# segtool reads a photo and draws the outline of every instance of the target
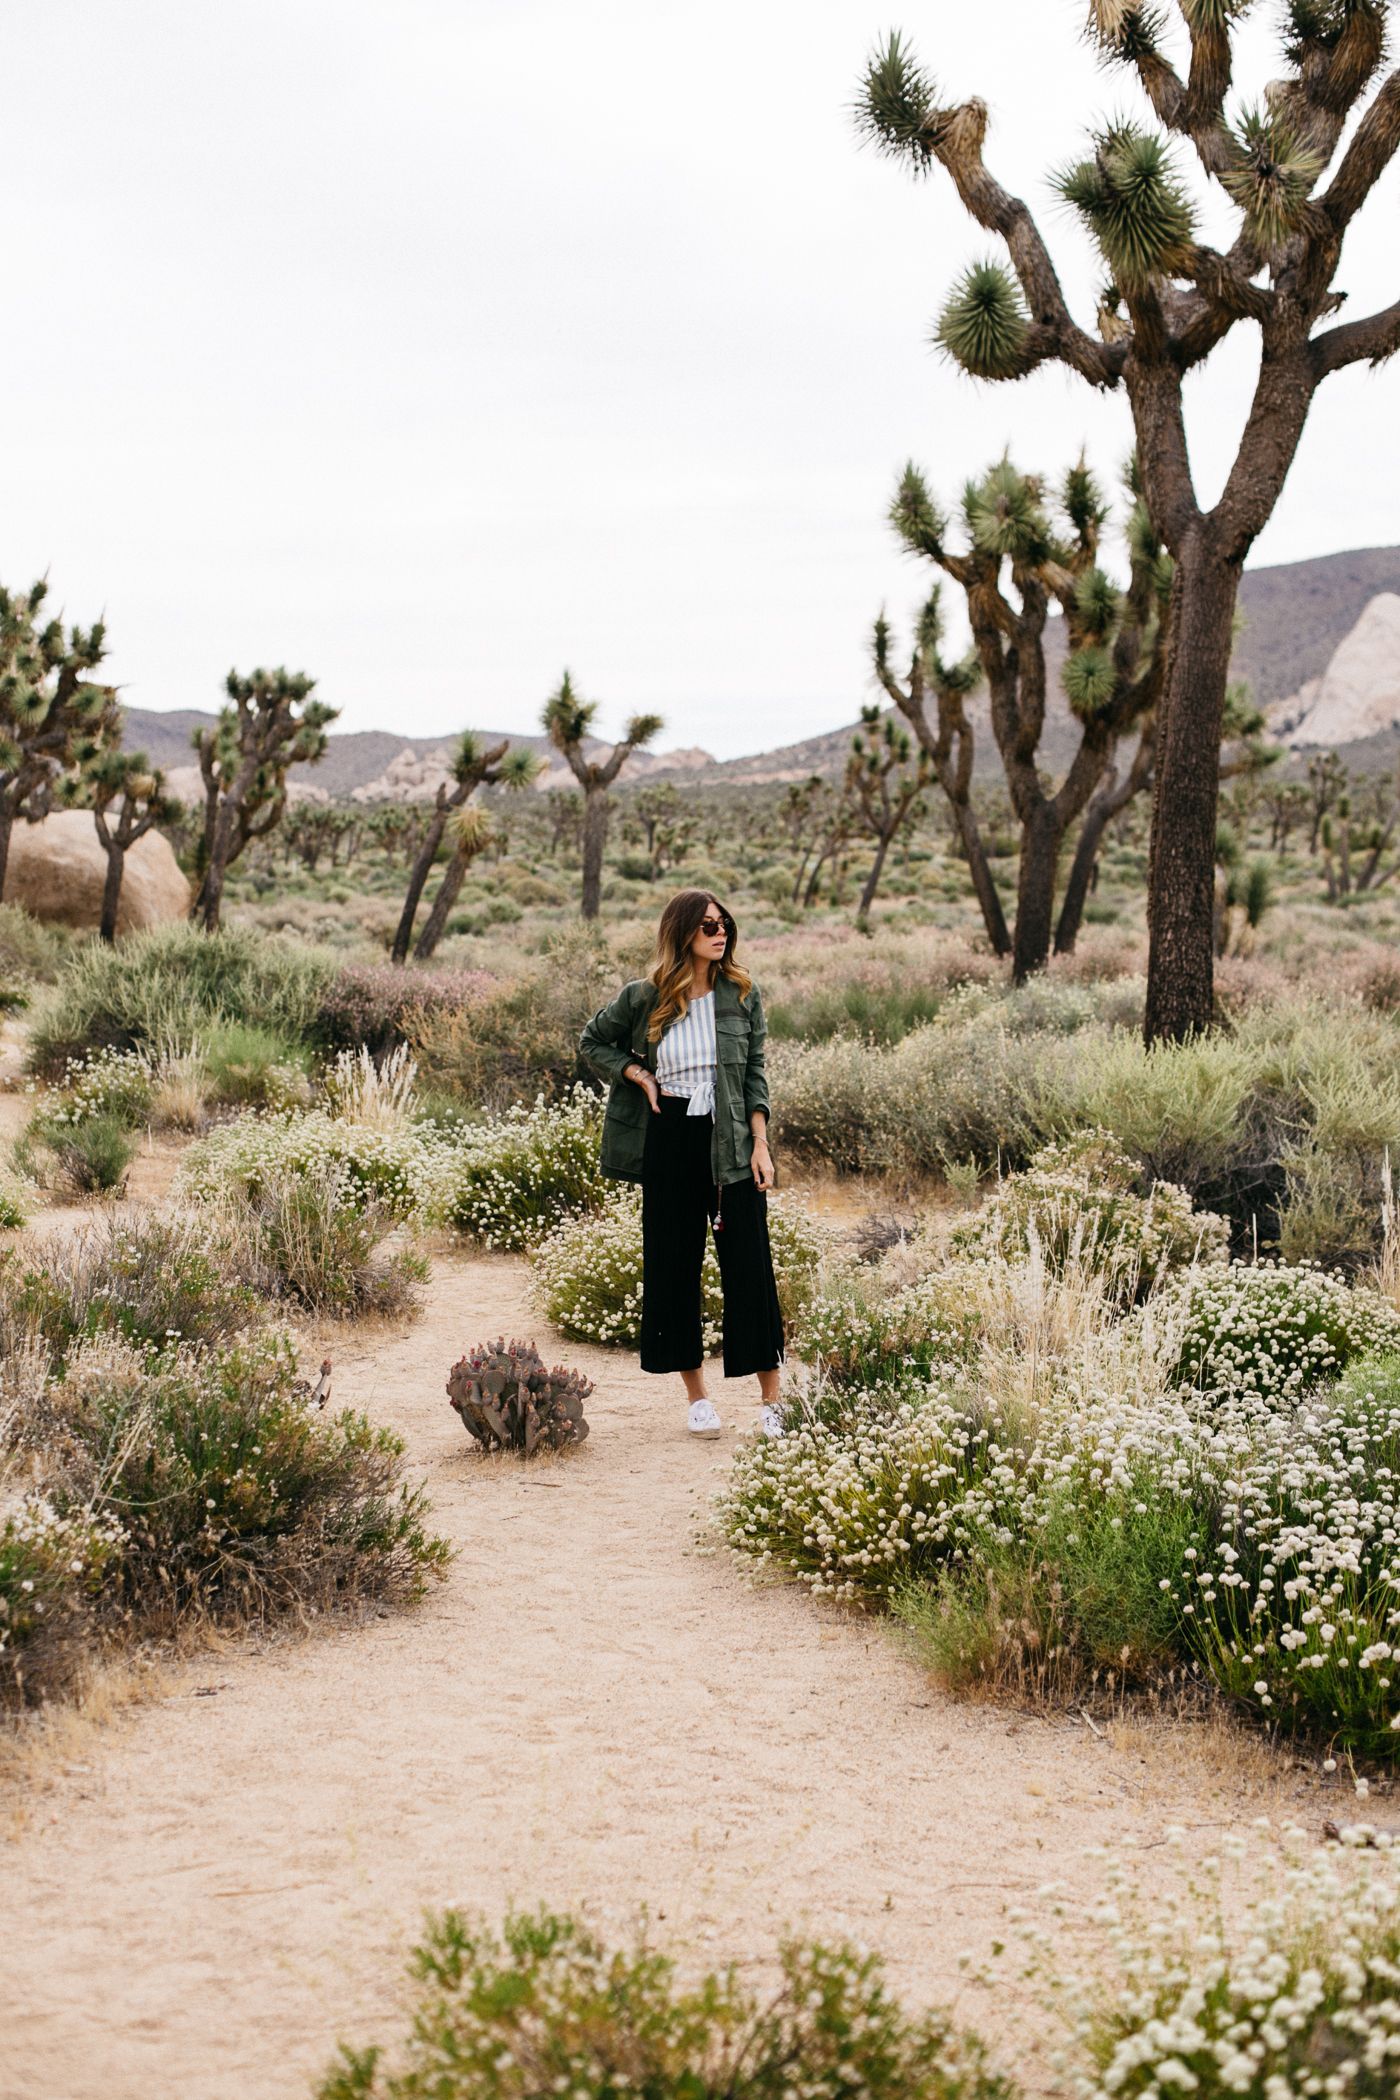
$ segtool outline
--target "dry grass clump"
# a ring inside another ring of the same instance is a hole
[[[386,1205],[354,1185],[346,1165],[338,1163],[300,1175],[272,1174],[243,1201],[232,1201],[224,1214],[239,1266],[271,1299],[291,1302],[313,1314],[352,1317],[370,1314],[388,1317],[415,1316],[422,1309],[418,1287],[429,1279],[429,1263],[411,1247],[401,1245],[386,1253],[382,1242],[398,1228]]]

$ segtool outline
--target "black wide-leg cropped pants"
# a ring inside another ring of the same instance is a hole
[[[701,1273],[708,1227],[718,1211],[723,1223],[714,1236],[723,1289],[723,1368],[726,1379],[776,1369],[783,1359],[783,1332],[768,1235],[766,1196],[749,1176],[718,1191],[711,1177],[712,1116],[689,1116],[687,1099],[662,1095],[658,1113],[648,1113],[643,1166],[643,1288],[641,1366],[645,1372],[664,1373],[698,1369],[703,1362]]]

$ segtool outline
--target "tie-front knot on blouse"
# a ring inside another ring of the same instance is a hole
[[[689,1097],[689,1117],[713,1114],[716,1102],[715,1079],[717,1057],[714,991],[690,1000],[685,1016],[672,1023],[663,1034],[657,1051],[656,1078],[662,1093]]]

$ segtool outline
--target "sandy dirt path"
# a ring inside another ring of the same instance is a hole
[[[662,1935],[702,1959],[766,1960],[784,1927],[850,1933],[883,1950],[911,2001],[951,2000],[964,1947],[984,1954],[1007,1908],[1053,1877],[1088,1889],[1084,1847],[1133,1836],[1151,1842],[1175,1819],[1208,1828],[1257,1810],[1232,1778],[1072,1729],[942,1700],[881,1629],[783,1588],[754,1589],[731,1561],[696,1539],[731,1444],[689,1439],[678,1393],[616,1355],[557,1341],[524,1309],[519,1261],[439,1259],[426,1316],[404,1333],[342,1343],[334,1395],[400,1427],[459,1554],[446,1583],[414,1611],[291,1644],[201,1660],[183,1695],[142,1712],[56,1784],[0,1853],[5,1949],[0,1971],[0,2093],[17,2100],[266,2100],[305,2093],[342,2037],[359,2042],[400,2032],[401,1959],[427,1906],[586,1903],[597,1922],[622,1933],[644,1903]],[[596,1381],[590,1443],[575,1457],[533,1465],[475,1459],[443,1393],[446,1369],[465,1344],[499,1332],[536,1335],[547,1358],[583,1363]],[[749,1428],[755,1408],[719,1387],[725,1418]],[[997,2020],[981,1998],[964,2011],[996,2032]]]

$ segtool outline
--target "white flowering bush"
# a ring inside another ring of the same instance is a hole
[[[269,1186],[304,1176],[320,1180],[340,1171],[349,1189],[372,1197],[395,1217],[443,1225],[451,1220],[460,1174],[456,1147],[432,1127],[382,1126],[342,1120],[321,1109],[306,1111],[253,1111],[217,1128],[186,1152],[174,1187],[178,1198],[190,1202],[209,1202],[228,1195],[254,1200]]]
[[[642,1296],[642,1201],[639,1187],[616,1188],[600,1213],[568,1219],[530,1250],[533,1300],[542,1314],[571,1336],[612,1346],[634,1348],[640,1343]],[[804,1208],[769,1197],[768,1228],[780,1308],[787,1326],[807,1300],[819,1264],[832,1237]],[[708,1355],[720,1347],[723,1304],[720,1272],[713,1239],[707,1238],[701,1273],[703,1348]]]
[[[967,1261],[949,1263],[888,1298],[871,1302],[858,1275],[838,1275],[804,1307],[795,1338],[796,1354],[821,1368],[828,1390],[837,1393],[871,1389],[941,1365],[973,1362],[987,1325],[1002,1265]]]
[[[1198,1498],[1208,1517],[1185,1555],[1179,1602],[1192,1646],[1224,1689],[1286,1732],[1310,1727],[1368,1752],[1394,1754],[1400,1725],[1400,1355],[1360,1361],[1337,1388],[1287,1413],[1236,1404],[1216,1438],[1215,1494]]]
[[[1400,1885],[1387,1839],[1374,1851],[1360,1849],[1361,1833],[1346,1847],[1322,1851],[1296,1826],[1274,1834],[1263,1817],[1249,1839],[1232,1834],[1193,1871],[1185,1863],[1184,1831],[1170,1829],[1177,1885],[1145,1897],[1128,1861],[1109,1858],[1102,1892],[1062,1953],[1060,1931],[1013,1911],[1012,1928],[1028,1952],[1021,1972],[1052,2016],[1068,2022],[1074,2040],[1069,2068],[1080,2100],[1159,2100],[1162,2094],[1196,2094],[1200,2100],[1391,2100],[1400,2056]],[[1043,1895],[1062,1918],[1068,1906],[1052,1890]]]
[[[1374,1291],[1350,1287],[1338,1277],[1307,1264],[1291,1267],[1266,1262],[1192,1273],[1166,1288],[1149,1316],[1158,1338],[1167,1381],[1211,1393],[1247,1393],[1279,1403],[1291,1401],[1342,1371],[1352,1358],[1369,1351],[1400,1348],[1400,1314]]]
[[[27,1679],[42,1694],[70,1676],[74,1621],[85,1616],[90,1598],[100,1587],[107,1564],[120,1553],[126,1533],[114,1515],[86,1509],[64,1514],[42,1495],[27,1493],[0,1510],[0,1696],[23,1698]]]
[[[457,1142],[456,1176],[450,1214],[457,1226],[489,1248],[526,1249],[565,1219],[601,1209],[617,1185],[604,1177],[598,1160],[605,1102],[581,1083],[560,1101],[549,1104],[541,1095],[530,1109],[519,1104],[479,1125],[469,1126]]]
[[[1063,1357],[1041,1365],[1032,1396],[994,1360],[923,1367],[827,1409],[820,1388],[788,1438],[741,1451],[719,1502],[719,1522],[731,1544],[769,1570],[844,1599],[895,1600],[936,1664],[948,1652],[944,1626],[1015,1591],[1023,1623],[1043,1643],[1068,1626],[1090,1662],[1133,1670],[1196,1661],[1225,1692],[1282,1732],[1319,1731],[1366,1753],[1395,1754],[1400,1732],[1400,1353],[1360,1359],[1339,1384],[1294,1406],[1247,1386],[1205,1393],[1164,1383],[1146,1322],[1103,1332],[1078,1364]]]
[[[1145,1198],[1133,1191],[1142,1171],[1107,1130],[1093,1129],[1036,1151],[1025,1170],[1004,1179],[982,1211],[952,1231],[949,1243],[958,1251],[1017,1260],[1036,1252],[1051,1274],[1063,1274],[1071,1265],[1105,1277],[1112,1297],[1128,1304],[1173,1269],[1222,1262],[1226,1256],[1229,1221],[1211,1212],[1194,1210],[1186,1190],[1159,1181]]]
[[[740,1451],[716,1504],[720,1525],[731,1544],[766,1568],[791,1574],[818,1594],[853,1601],[886,1596],[905,1572],[927,1572],[943,1560],[966,1557],[982,1533],[1010,1542],[1035,1525],[1038,1482],[1019,1451],[1003,1447],[1001,1420],[983,1418],[966,1388],[952,1383],[919,1390],[916,1403],[901,1397],[898,1387],[877,1392],[871,1411],[840,1427],[818,1417],[795,1420],[782,1439],[761,1439]]]
[[[45,1105],[41,1123],[56,1132],[105,1117],[113,1117],[128,1127],[141,1123],[149,1112],[155,1075],[154,1063],[140,1051],[107,1049],[68,1061],[62,1087]]]

